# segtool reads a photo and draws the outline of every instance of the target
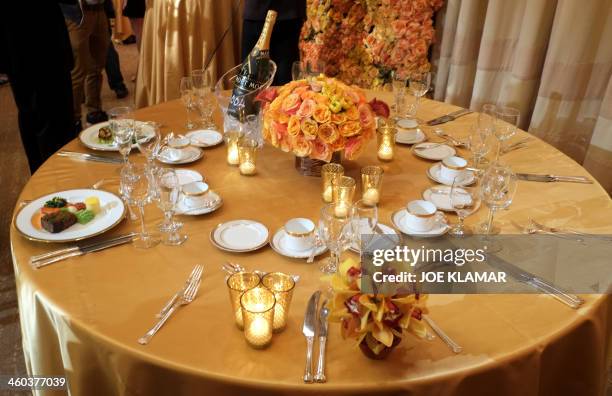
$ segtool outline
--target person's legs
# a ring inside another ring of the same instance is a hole
[[[73,106],[74,122],[81,122],[81,106],[84,101],[85,94],[84,89],[85,78],[89,65],[90,52],[88,39],[90,26],[90,18],[85,17],[80,25],[68,19],[65,20],[68,31],[74,59],[74,65],[71,71],[73,98],[74,105]]]
[[[102,70],[105,64],[110,38],[108,31],[108,21],[103,9],[97,9],[95,10],[86,10],[85,13],[92,21],[91,32],[89,36],[89,56],[91,60],[85,79],[85,103],[87,108],[88,114],[102,111],[101,94],[102,74]]]
[[[109,44],[106,57],[105,69],[107,77],[107,81],[110,89],[115,91],[121,89],[125,89],[124,80],[121,72],[119,56],[111,40]]]
[[[136,42],[138,50],[140,51],[141,45],[142,34],[143,26],[143,22],[144,18],[129,18],[132,30],[136,38]]]

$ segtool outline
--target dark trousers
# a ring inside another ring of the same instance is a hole
[[[72,67],[72,55],[64,18],[57,3],[49,1],[38,2],[36,12],[32,12],[30,2],[12,1],[4,4],[9,8],[0,13],[0,72],[4,72],[8,75],[18,111],[19,129],[31,172],[35,171],[47,158],[76,136],[73,121],[73,101],[70,71]],[[36,32],[32,32],[32,26],[36,26]]]
[[[274,80],[273,85],[282,85],[292,80],[291,71],[293,61],[299,60],[299,50],[298,45],[300,33],[303,21],[299,19],[276,21],[274,26],[270,44],[270,57],[277,65],[277,71]],[[243,20],[242,44],[242,59],[244,60],[255,45],[263,27],[264,21],[259,21]]]
[[[120,66],[119,56],[111,40],[107,51],[105,69],[107,77],[107,81],[109,86],[111,90],[115,90],[119,88],[123,85],[124,81],[121,71]]]

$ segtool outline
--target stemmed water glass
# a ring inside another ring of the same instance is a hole
[[[141,228],[141,233],[133,242],[134,246],[138,248],[150,248],[156,245],[160,242],[159,238],[153,234],[148,233],[145,226],[144,211],[144,206],[152,200],[150,195],[151,191],[150,185],[151,175],[145,164],[128,164],[121,169],[120,187],[122,192],[129,204],[138,206],[140,214]]]
[[[499,142],[496,158],[499,158],[500,152],[502,151],[504,143],[512,137],[516,133],[521,111],[515,108],[507,106],[503,106],[501,107],[497,107],[495,114],[496,116],[494,129],[494,133]]]
[[[465,218],[474,213],[480,208],[481,199],[478,187],[465,187],[461,185],[462,177],[456,177],[453,181],[449,194],[449,197],[451,205],[458,217],[459,221],[449,232],[450,235],[457,237],[461,237],[472,234],[471,230],[467,229],[464,224]]]
[[[330,250],[330,257],[320,268],[321,272],[330,274],[336,272],[338,268],[341,254],[349,245],[352,237],[351,222],[351,210],[346,211],[342,216],[338,216],[339,212],[336,209],[336,204],[332,203],[324,206],[321,210],[319,224],[319,236],[321,239]]]
[[[214,111],[214,99],[211,88],[212,84],[211,75],[204,69],[200,69],[196,70],[193,70],[191,75],[193,87],[195,93],[194,97],[196,107],[200,115],[200,121],[202,128],[208,129],[216,127],[212,119],[212,115]]]
[[[483,129],[487,131],[491,134],[493,134],[495,129],[496,115],[497,107],[493,104],[483,104],[481,111],[478,115],[477,121],[477,125],[479,129]]]
[[[135,121],[133,117],[133,109],[129,106],[121,106],[113,108],[108,111],[109,121],[109,127],[113,134],[113,138],[119,149],[119,151],[123,158],[124,164],[127,164],[129,160],[129,155],[132,147],[135,130]]]
[[[161,136],[158,126],[153,124],[146,123],[146,126],[136,129],[135,134],[135,138],[138,149],[145,157],[149,166],[151,166],[160,150]]]
[[[415,72],[410,75],[409,80],[409,89],[412,94],[415,98],[415,108],[414,112],[416,116],[421,98],[427,93],[430,87],[431,79],[431,72]]]
[[[167,245],[176,246],[180,245],[187,240],[187,236],[178,232],[182,227],[182,223],[174,221],[174,214],[179,201],[181,186],[177,175],[174,169],[166,168],[161,168],[156,172],[157,200],[156,200],[158,207],[164,212],[164,220],[159,226],[159,230],[162,232],[163,238],[162,242]]]
[[[475,124],[472,129],[471,133],[468,137],[468,146],[474,162],[474,167],[479,169],[481,164],[485,163],[486,159],[486,155],[490,152],[493,145],[493,136],[489,130],[479,124]]]
[[[480,191],[482,202],[489,208],[489,212],[487,222],[481,226],[481,230],[484,234],[491,235],[498,233],[499,229],[494,228],[493,223],[495,212],[500,209],[505,209],[511,205],[517,186],[517,180],[516,176],[512,171],[510,167],[497,163],[493,163],[484,174],[481,181]]]
[[[196,105],[196,96],[194,90],[193,81],[191,77],[183,77],[180,81],[180,91],[181,99],[187,111],[187,121],[185,127],[190,130],[195,128],[195,124],[191,118],[191,113]]]
[[[364,203],[362,199],[352,205],[352,213],[351,224],[354,243],[357,244],[359,252],[363,255],[364,249],[368,244],[377,233],[376,228],[378,224],[378,211],[377,206]]]

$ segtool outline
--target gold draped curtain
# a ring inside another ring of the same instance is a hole
[[[434,98],[476,110],[484,103],[497,103],[515,106],[521,110],[521,127],[552,144],[588,169],[610,194],[612,190],[612,162],[612,2],[608,0],[488,0],[449,0],[436,17],[437,42],[433,49],[433,62],[436,72]]]

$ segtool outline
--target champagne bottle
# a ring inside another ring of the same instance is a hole
[[[277,12],[270,9],[267,13],[264,25],[258,41],[243,63],[239,75],[236,77],[232,94],[228,108],[228,114],[234,118],[243,122],[248,114],[255,114],[255,107],[254,103],[255,95],[244,95],[259,88],[268,80],[270,68],[269,48],[272,29],[276,19]]]

